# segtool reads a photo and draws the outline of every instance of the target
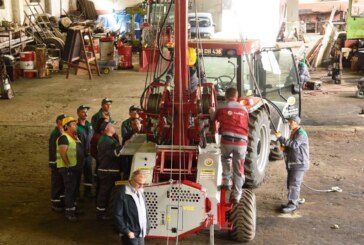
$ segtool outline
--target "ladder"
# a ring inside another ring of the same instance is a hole
[[[66,78],[68,79],[71,67],[75,68],[75,75],[77,75],[78,69],[88,70],[89,79],[92,80],[92,67],[94,67],[98,76],[100,76],[100,72],[98,64],[96,58],[95,51],[93,45],[92,35],[90,29],[83,26],[76,26],[69,28],[67,35],[65,50],[63,55],[63,59],[68,65]],[[86,50],[85,40],[84,39],[86,35],[90,41],[91,51]],[[80,64],[86,65],[84,66]]]
[[[28,6],[28,11],[24,11],[25,16],[28,20],[29,21],[29,25],[33,27],[34,32],[38,33],[40,39],[41,39],[44,43],[47,38],[52,38],[56,37],[62,39],[64,42],[64,38],[65,39],[61,33],[58,29],[59,28],[54,27],[49,18],[47,14],[44,10],[42,6],[39,2],[34,2],[30,3],[26,0],[25,1],[27,8]]]

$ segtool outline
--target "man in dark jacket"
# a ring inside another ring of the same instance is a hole
[[[232,189],[230,198],[230,202],[237,204],[239,203],[242,196],[242,187],[245,181],[244,170],[244,164],[248,141],[248,133],[249,129],[248,124],[249,115],[247,109],[241,104],[237,102],[238,93],[236,88],[230,87],[225,91],[225,103],[220,104],[215,113],[214,108],[210,108],[210,115],[211,119],[220,122],[220,126],[219,131],[221,135],[221,141],[220,145],[221,153],[221,159],[223,170],[222,176],[223,180],[222,187],[226,189]],[[231,170],[232,167],[233,173]]]
[[[64,113],[56,117],[56,126],[53,130],[50,135],[49,142],[49,166],[51,169],[51,201],[52,205],[51,207],[53,211],[58,212],[63,212],[64,210],[63,197],[64,199],[64,185],[61,173],[58,172],[57,165],[57,141],[59,137],[63,134],[64,130],[62,124],[62,120],[66,117]]]
[[[103,134],[103,131],[100,129],[103,124],[104,126],[104,122],[107,122],[107,119],[101,118],[100,118],[96,124],[95,130],[92,138],[90,144],[90,151],[92,156],[95,160],[96,163],[94,175],[94,179],[96,183],[96,198],[99,190],[99,185],[97,175],[98,170],[99,166],[99,161],[97,155],[97,145],[99,140]]]
[[[100,130],[103,134],[98,141],[97,148],[97,155],[99,163],[97,172],[98,184],[98,191],[96,200],[97,218],[103,220],[107,220],[111,218],[107,214],[107,209],[111,192],[114,186],[115,181],[121,180],[121,161],[120,152],[122,148],[118,140],[114,137],[115,133],[115,127],[110,123],[105,121],[100,125]]]
[[[137,170],[132,173],[131,178],[127,186],[122,186],[119,191],[116,200],[116,205],[114,217],[115,219],[115,226],[121,237],[121,244],[126,245],[144,245],[144,238],[149,232],[150,226],[145,198],[143,189],[142,189],[146,179],[144,175],[141,170]]]
[[[91,147],[90,143],[94,133],[94,130],[91,124],[87,119],[89,107],[90,106],[80,105],[77,110],[78,117],[77,128],[77,133],[79,138],[83,144],[84,148],[84,156],[83,171],[84,197],[94,198],[94,196],[92,193],[93,175],[92,170],[92,157],[90,153],[90,149]]]
[[[131,121],[136,118],[139,118],[139,114],[138,113],[142,110],[134,105],[132,105],[129,109],[129,118],[123,121],[121,127],[121,134],[123,141],[123,142],[128,139],[130,139],[130,138],[133,133],[132,124],[131,126]]]
[[[130,131],[126,134],[123,136],[122,140],[122,144],[123,146],[129,142],[130,142],[130,139],[136,134],[144,133],[144,129],[139,118],[133,118],[131,119],[130,120]]]
[[[93,128],[96,128],[96,124],[97,122],[100,118],[104,118],[108,120],[110,123],[114,123],[114,122],[111,117],[111,112],[110,112],[112,105],[112,100],[108,98],[104,98],[101,103],[101,107],[99,111],[92,116],[91,121]]]
[[[309,169],[309,144],[308,137],[306,132],[300,125],[301,119],[297,116],[288,119],[288,124],[291,131],[290,139],[286,139],[278,133],[276,135],[280,143],[284,148],[284,152],[286,167],[288,174],[287,179],[288,199],[288,203],[282,206],[282,212],[287,213],[295,211],[298,207],[300,195],[300,188],[303,181],[304,172]]]

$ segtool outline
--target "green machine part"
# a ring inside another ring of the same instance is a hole
[[[347,39],[363,39],[364,37],[364,0],[349,0],[349,11],[347,19]]]

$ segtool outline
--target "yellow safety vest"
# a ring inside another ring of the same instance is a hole
[[[73,167],[76,166],[77,162],[76,147],[76,141],[70,136],[66,133],[62,134],[65,135],[67,138],[69,143],[67,151],[67,155],[70,163],[69,167]],[[57,141],[57,168],[59,168],[66,167],[66,166],[60,155],[59,150],[58,139]]]

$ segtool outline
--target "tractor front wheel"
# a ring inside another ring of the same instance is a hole
[[[249,189],[243,189],[243,195],[239,203],[234,205],[229,215],[229,221],[232,222],[233,227],[230,233],[231,237],[234,241],[243,242],[247,242],[253,240],[255,236],[256,230],[256,199],[255,195],[253,191]]]
[[[267,111],[262,108],[249,114],[249,132],[247,152],[244,169],[245,175],[245,186],[249,188],[256,188],[262,184],[264,179],[269,159],[268,159],[270,151],[270,125],[268,117]]]

